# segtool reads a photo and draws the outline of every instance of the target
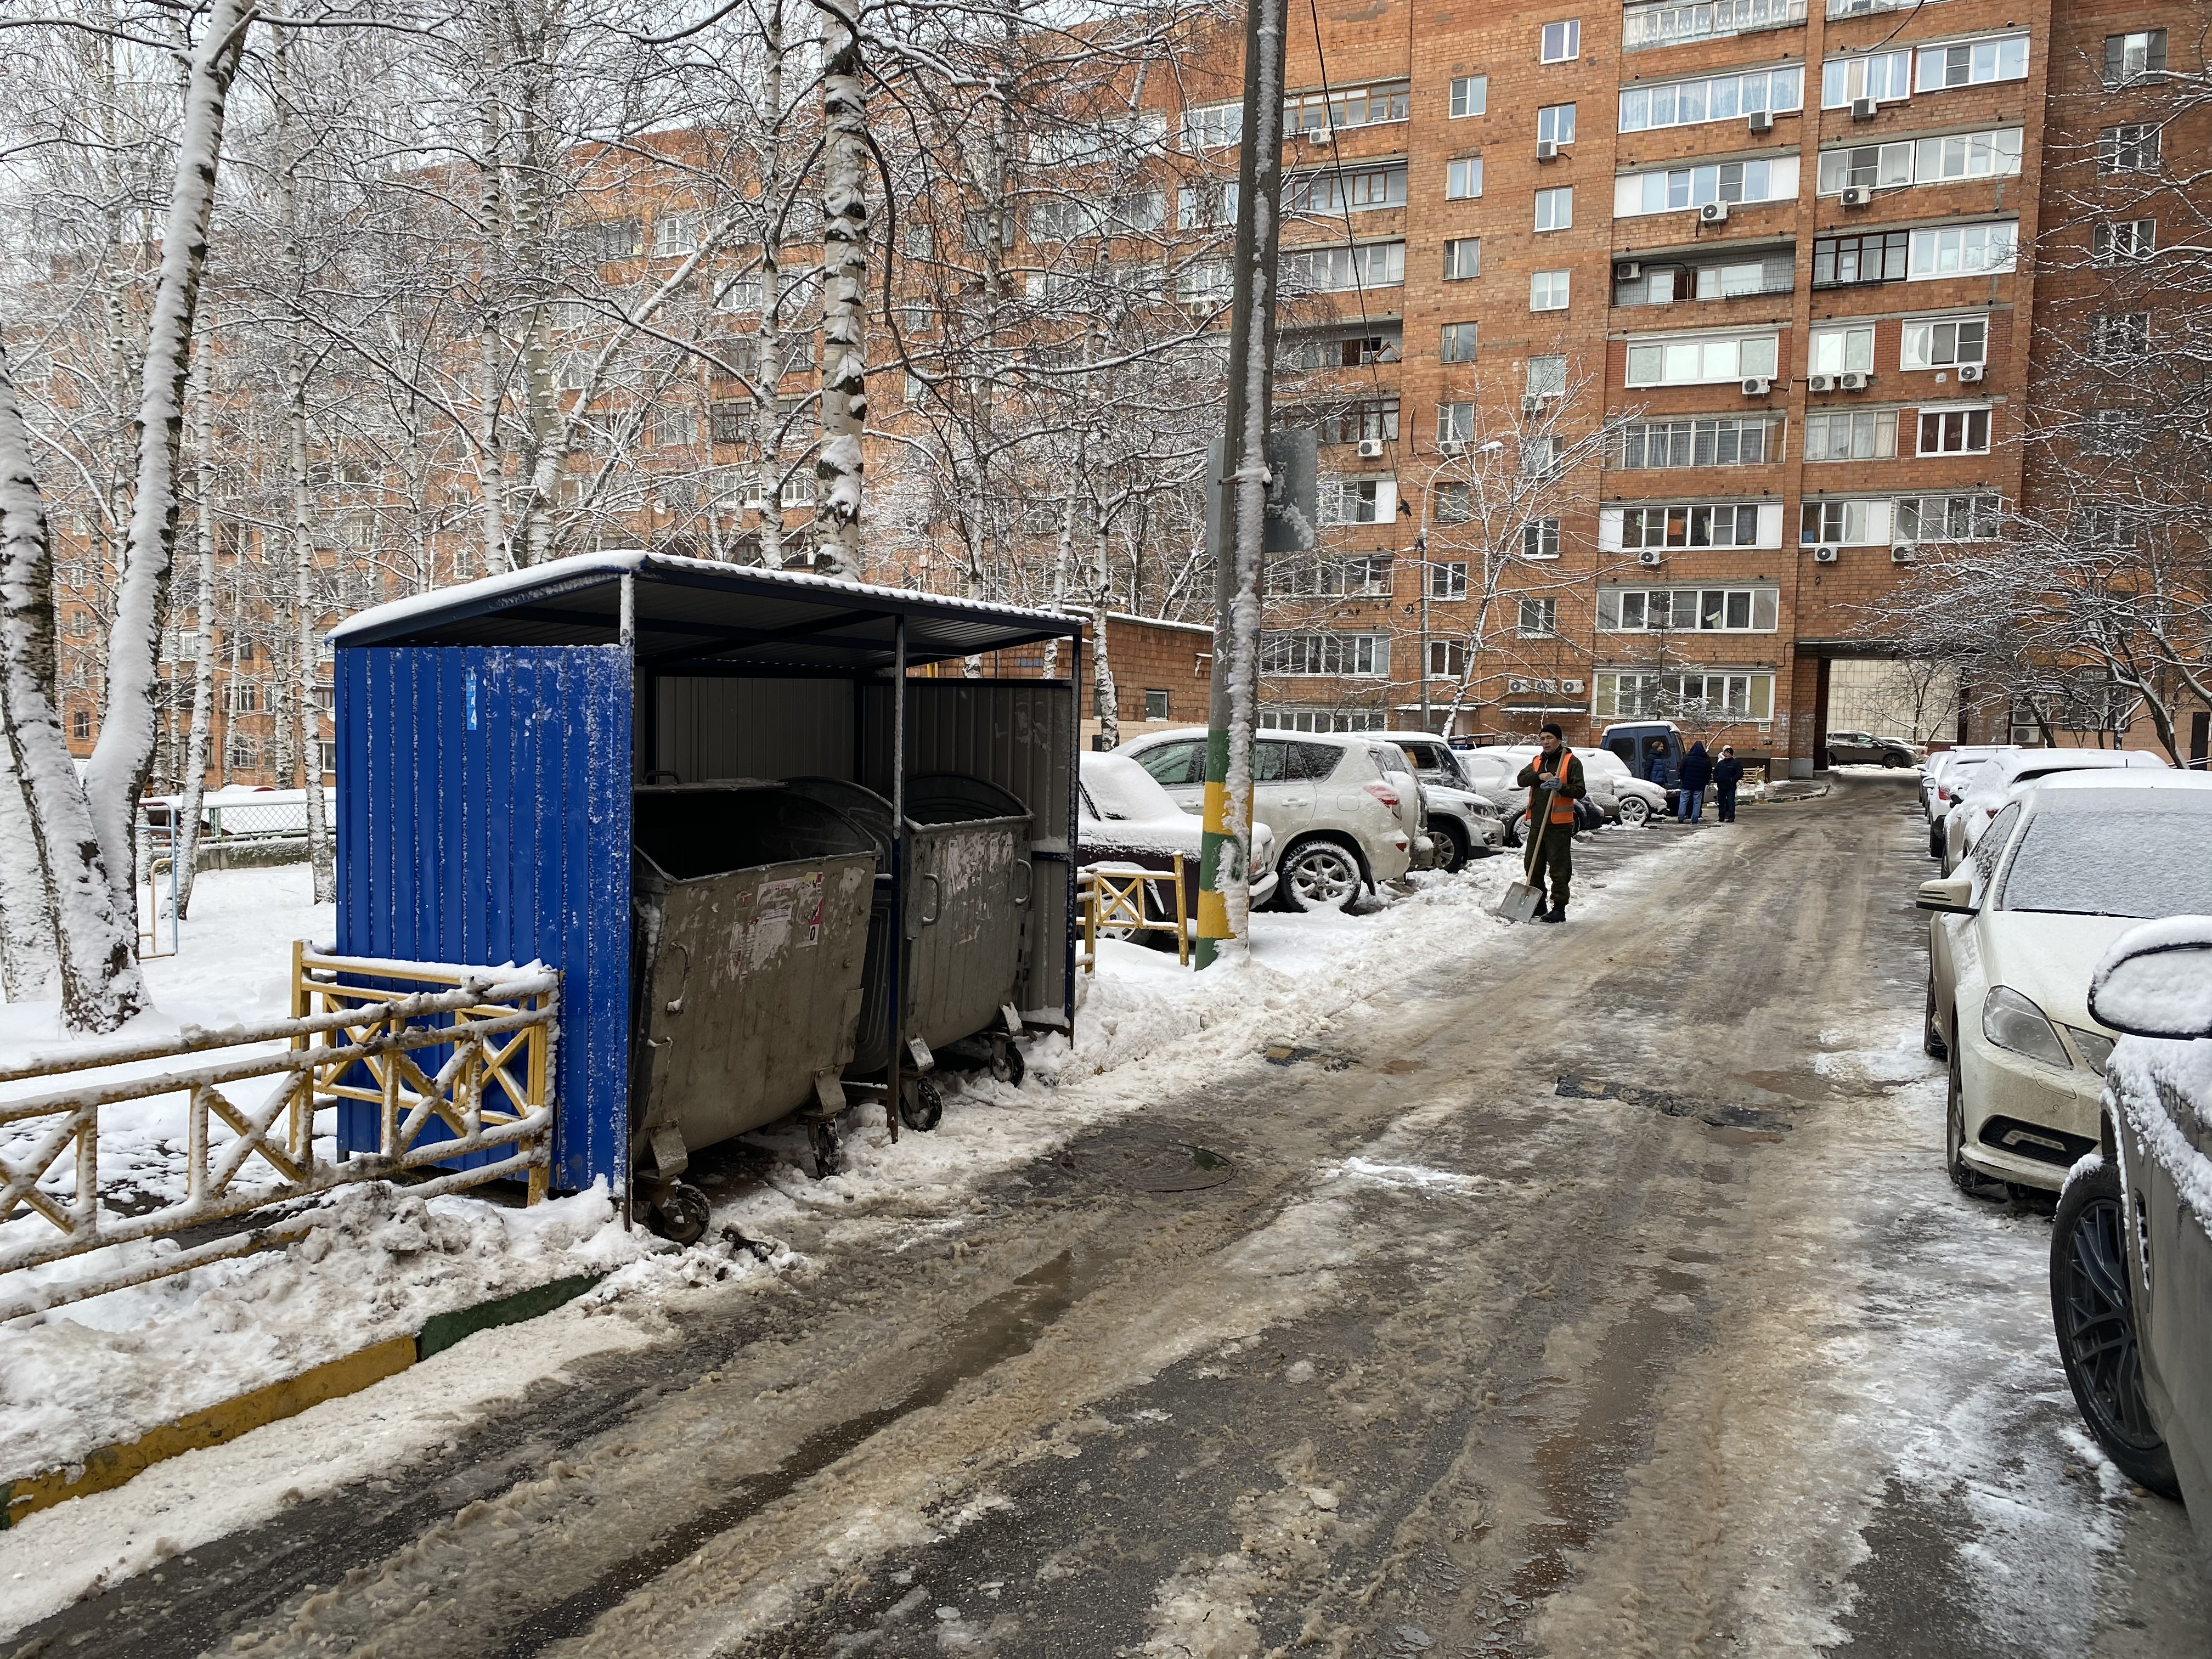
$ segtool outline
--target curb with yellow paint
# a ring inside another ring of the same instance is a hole
[[[457,1311],[434,1316],[416,1335],[395,1337],[165,1424],[126,1443],[98,1449],[83,1458],[81,1468],[59,1469],[0,1484],[0,1531],[32,1514],[67,1500],[118,1487],[150,1466],[185,1453],[228,1443],[253,1429],[299,1414],[320,1403],[363,1390],[483,1329],[518,1323],[551,1311],[587,1291],[604,1275],[583,1274],[562,1279]]]

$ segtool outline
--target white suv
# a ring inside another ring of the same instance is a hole
[[[1380,734],[1401,750],[1413,763],[1425,810],[1425,828],[1435,843],[1434,867],[1450,872],[1459,870],[1471,856],[1494,849],[1503,843],[1504,834],[1500,811],[1485,793],[1474,788],[1458,767],[1457,757],[1443,738],[1423,732],[1391,731]]]
[[[1410,773],[1409,763],[1395,744],[1364,733],[1261,733],[1255,743],[1255,814],[1271,824],[1279,848],[1276,908],[1299,911],[1314,903],[1351,904],[1364,890],[1404,875],[1410,867],[1413,833],[1407,827],[1417,809],[1389,775]],[[1202,727],[1148,732],[1123,744],[1115,751],[1138,761],[1188,812],[1202,810],[1207,734]]]

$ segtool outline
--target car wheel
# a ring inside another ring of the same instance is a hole
[[[1464,866],[1469,857],[1469,842],[1463,832],[1449,823],[1437,823],[1431,825],[1431,833],[1437,843],[1437,869],[1448,873],[1455,872]]]
[[[1333,904],[1347,907],[1358,899],[1364,882],[1358,857],[1338,842],[1317,839],[1296,845],[1280,864],[1278,896],[1285,908],[1298,913],[1316,905]]]
[[[1526,821],[1526,811],[1522,810],[1516,812],[1505,821],[1504,828],[1504,843],[1509,848],[1519,848],[1523,843],[1522,828]]]
[[[1941,1060],[1948,1058],[1948,1048],[1937,1022],[1934,979],[1931,963],[1927,976],[1923,1021],[1923,1053],[1929,1057]]]
[[[1647,823],[1651,815],[1650,803],[1639,796],[1630,795],[1620,799],[1620,807],[1621,822],[1633,827],[1641,827]]]
[[[2172,1499],[2181,1498],[2171,1455],[2149,1413],[2142,1381],[2140,1350],[2133,1316],[2123,1189],[2112,1164],[2100,1160],[2096,1168],[2071,1177],[2054,1215],[2051,1261],[2051,1289],[2055,1329],[2063,1368],[2079,1407],[2100,1446],[2130,1480]]]
[[[1885,754],[1882,759],[1882,763],[1885,768],[1893,769],[1904,769],[1911,763],[1908,757],[1899,751],[1891,751]]]
[[[1940,860],[1943,855],[1945,840],[1942,823],[1940,819],[1932,820],[1928,840],[1928,855],[1932,859]]]

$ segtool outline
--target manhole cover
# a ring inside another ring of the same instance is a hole
[[[1137,1190],[1165,1193],[1200,1190],[1223,1185],[1234,1175],[1234,1166],[1229,1158],[1200,1146],[1187,1143],[1170,1143],[1152,1146],[1127,1148],[1123,1164],[1115,1173]]]

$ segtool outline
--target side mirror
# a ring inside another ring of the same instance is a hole
[[[2145,924],[2122,935],[2106,951],[2093,972],[2087,1005],[2092,1017],[2109,1029],[2136,1036],[2180,1040],[2212,1037],[2212,917],[2185,916]]]
[[[1977,913],[1978,908],[1970,902],[1972,881],[1970,875],[1955,875],[1926,881],[1919,885],[1917,902],[1919,908],[1932,912],[1972,915]]]

